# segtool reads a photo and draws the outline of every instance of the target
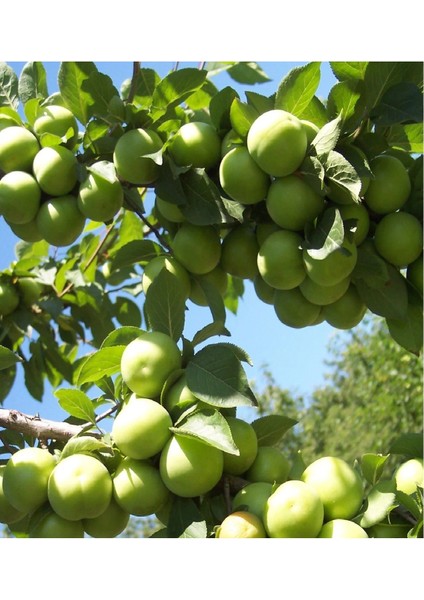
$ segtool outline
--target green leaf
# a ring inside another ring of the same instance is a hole
[[[258,446],[273,446],[279,443],[287,431],[296,425],[298,421],[282,415],[272,414],[274,415],[268,415],[255,419],[251,424],[255,432],[258,439]]]
[[[12,68],[6,62],[0,62],[0,106],[9,106],[15,109],[17,109],[19,105],[18,78]]]
[[[234,98],[230,110],[230,117],[232,128],[242,139],[245,139],[252,124],[259,115],[258,111],[250,105],[239,100],[239,98]]]
[[[80,390],[74,389],[62,389],[54,391],[54,394],[58,399],[59,404],[63,410],[67,412],[72,416],[93,423],[95,423],[96,416],[92,402],[87,395]]]
[[[374,314],[395,320],[400,319],[402,323],[407,314],[408,308],[408,297],[405,279],[396,268],[384,261],[379,263],[364,262],[364,257],[372,257],[372,254],[363,254],[359,251],[358,255],[360,263],[359,268],[367,269],[367,264],[371,268],[364,272],[364,277],[360,277],[358,270],[355,269],[352,278],[355,284],[357,290],[361,298],[366,305]],[[384,277],[385,273],[389,276],[385,281]],[[385,270],[378,271],[380,266]],[[374,272],[377,277],[372,277]],[[395,321],[393,327],[396,328]],[[404,326],[400,324],[401,328]]]
[[[270,79],[259,65],[255,62],[238,62],[228,68],[228,73],[230,77],[239,83],[247,85],[252,85],[258,83],[263,83],[271,80]]]
[[[364,77],[368,63],[366,62],[329,62],[330,66],[336,78],[340,81],[359,81],[364,79]]]
[[[122,296],[118,296],[115,300],[114,305],[114,313],[117,320],[121,325],[133,326],[138,327],[142,323],[142,318],[140,310],[136,303],[128,298]]]
[[[339,138],[341,130],[342,117],[340,115],[324,125],[318,132],[311,144],[311,147],[315,152],[317,156],[324,155],[327,159],[327,155],[335,148]]]
[[[302,66],[293,68],[281,82],[277,90],[274,108],[288,111],[296,116],[301,117],[314,96],[320,81],[320,72],[321,62],[312,62]]]
[[[256,110],[258,114],[262,114],[273,109],[274,107],[274,98],[265,96],[251,91],[246,91],[245,93],[248,105],[252,107]]]
[[[385,464],[390,455],[385,455],[369,453],[365,453],[361,458],[361,467],[362,473],[365,478],[371,485],[375,485],[379,480],[383,472]]]
[[[154,121],[163,116],[167,110],[180,104],[193,93],[201,88],[206,78],[206,71],[193,68],[187,68],[171,72],[158,83],[155,88],[152,97],[151,116]]]
[[[359,202],[360,200],[359,196],[362,184],[358,174],[352,165],[341,153],[332,150],[324,156],[320,156],[321,160],[324,164],[326,179],[333,184],[341,187],[348,192],[351,197],[352,201]]]
[[[318,219],[314,229],[309,233],[305,239],[303,246],[311,257],[315,259],[323,260],[330,254],[341,247],[345,238],[344,224],[338,209],[331,207],[327,207]]]
[[[82,91],[93,100],[89,104],[88,116],[97,116],[108,117],[110,112],[109,103],[115,96],[119,96],[119,92],[115,87],[110,77],[93,69],[89,74],[89,76],[82,81]]]
[[[170,428],[175,434],[195,438],[207,444],[230,454],[239,456],[240,452],[233,440],[230,428],[226,419],[218,410],[210,409],[200,409],[190,414],[186,417],[174,427]]]
[[[177,342],[182,334],[185,321],[185,307],[186,297],[182,289],[181,284],[177,277],[166,269],[162,269],[158,275],[153,280],[147,291],[144,308],[147,316],[147,319],[151,329],[165,333]]]
[[[92,436],[86,435],[79,436],[76,436],[70,439],[65,445],[60,454],[60,461],[65,458],[74,454],[87,454],[91,455],[100,452],[111,451],[111,448],[104,442]]]
[[[408,510],[411,514],[417,521],[422,520],[423,516],[423,511],[422,488],[420,493],[416,492],[412,494],[407,494],[399,490],[396,491],[396,496],[397,502]]]
[[[209,177],[204,169],[190,169],[189,171],[181,175],[180,179],[185,195],[187,201],[185,205],[181,207],[181,211],[188,221],[196,225],[210,225],[222,223],[222,204],[220,194],[218,189],[214,183]]]
[[[61,95],[67,106],[79,121],[86,126],[90,116],[90,107],[94,104],[94,100],[89,92],[84,91],[84,84],[89,78],[91,73],[96,72],[97,68],[93,62],[69,62],[61,62],[58,74],[58,83]]]
[[[207,538],[207,526],[203,516],[197,507],[193,499],[189,498],[182,498],[176,495],[173,499],[167,526],[167,538]]]
[[[115,251],[113,248],[110,253],[111,259],[111,267],[112,271],[130,266],[139,263],[146,263],[161,253],[162,249],[157,243],[150,240],[133,240],[120,247]]]
[[[0,346],[0,370],[7,369],[19,362],[23,361],[21,358],[9,349],[1,345]]]
[[[325,169],[318,157],[311,155],[313,156],[306,156],[298,170],[299,173],[302,177],[312,188],[319,195],[323,196],[326,190],[325,181]]]
[[[320,99],[315,95],[301,115],[301,119],[310,121],[316,125],[320,128],[324,126],[328,121],[328,117],[326,108]]]
[[[31,99],[40,98],[45,99],[48,95],[46,71],[42,62],[27,62],[23,68],[20,76],[18,89],[21,102],[25,104]]]
[[[377,126],[388,126],[412,121],[418,123],[422,122],[423,118],[423,101],[422,94],[417,86],[411,83],[403,82],[390,87],[384,94],[380,102],[371,115]]]
[[[16,377],[17,370],[15,365],[14,365],[6,369],[3,369],[0,378],[0,406],[4,400],[8,395],[12,388],[14,384]]]
[[[215,321],[210,323],[197,332],[194,336],[192,342],[193,346],[199,345],[212,337],[221,335],[231,336],[230,332],[226,329],[224,323],[221,321]]]
[[[423,123],[410,123],[412,124],[399,125],[393,125],[390,129],[386,139],[390,147],[404,150],[410,153],[423,153]]]
[[[189,388],[196,397],[217,408],[241,406],[257,406],[257,401],[248,384],[246,376],[239,360],[232,350],[226,346],[218,343],[207,346],[199,351],[188,363],[186,369],[187,384]]]
[[[421,303],[414,303],[408,302],[405,317],[400,319],[390,317],[386,317],[386,322],[391,336],[398,344],[410,352],[418,356],[422,350],[423,346],[423,312]]]
[[[113,183],[116,181],[117,174],[116,173],[116,169],[113,162],[106,160],[97,161],[91,165],[87,166],[87,171],[97,175],[106,181]]]
[[[141,108],[147,108],[151,107],[152,97],[155,89],[159,83],[161,78],[156,72],[155,70],[148,68],[140,68],[136,74],[135,85],[135,91],[132,103]],[[127,98],[127,94],[124,94],[124,98]]]
[[[330,118],[333,118],[339,114],[344,122],[348,121],[349,118],[353,116],[356,104],[360,97],[360,93],[357,88],[359,87],[356,82],[346,81],[335,84],[329,93],[327,109]]]
[[[104,348],[114,346],[120,346],[127,345],[146,331],[138,327],[130,326],[123,326],[111,332],[105,339],[102,344],[101,348]]]
[[[406,458],[414,458],[423,456],[423,438],[422,433],[417,433],[409,432],[399,436],[394,440],[389,449],[390,454],[402,455]]]
[[[211,120],[218,132],[225,132],[231,129],[230,111],[233,100],[239,97],[238,93],[231,87],[227,86],[218,92],[211,100],[209,107]]]
[[[396,489],[394,481],[390,480],[381,480],[373,486],[368,494],[366,508],[359,521],[359,525],[364,528],[370,527],[384,520],[396,504]]]
[[[119,372],[120,370],[121,357],[126,346],[124,345],[115,345],[101,348],[88,357],[82,364],[77,375],[77,385],[80,386],[86,383],[98,381],[104,377],[110,376]]]

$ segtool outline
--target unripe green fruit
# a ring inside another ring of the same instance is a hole
[[[36,225],[44,240],[54,246],[60,247],[67,246],[75,242],[82,233],[84,229],[86,219],[83,214],[79,211],[76,197],[72,195],[67,195],[50,199],[46,201],[41,205],[36,218]]]
[[[191,273],[199,275],[205,274],[211,271],[218,265],[221,255],[221,241],[218,233],[213,226],[201,226],[192,224],[187,222],[182,224],[175,236],[172,242],[172,246],[175,258]]]
[[[197,122],[195,121],[183,124],[171,140],[168,150],[175,163],[180,166],[189,166],[208,169],[216,165],[220,159],[221,151],[221,140],[216,130],[211,124],[204,122]]]
[[[181,223],[185,221],[185,217],[178,205],[171,202],[166,201],[156,195],[155,205],[158,211],[164,218],[172,223]]]
[[[296,287],[302,282],[306,275],[301,248],[302,238],[298,233],[286,230],[281,230],[270,234],[265,240],[259,249],[257,260],[258,269],[260,274],[266,283],[275,289],[284,290],[292,289]]]
[[[0,281],[0,316],[6,316],[13,313],[19,305],[20,299],[18,292],[12,283],[5,281]]]
[[[32,168],[35,177],[41,189],[47,194],[51,196],[63,196],[69,194],[77,183],[77,160],[72,151],[65,147],[61,146],[44,147],[35,155]]]
[[[233,497],[232,506],[233,511],[241,510],[245,510],[253,514],[262,519],[266,503],[273,490],[273,484],[268,482],[251,482],[244,487]]]
[[[188,298],[191,290],[191,285],[190,278],[186,269],[172,256],[160,255],[152,259],[145,265],[142,280],[143,293],[146,295],[151,284],[163,269],[173,276],[176,283],[181,289],[182,293],[186,299]]]
[[[15,224],[7,222],[10,228],[14,234],[18,237],[23,240],[31,243],[40,241],[44,238],[39,231],[37,226],[36,217],[31,221],[24,224]]]
[[[7,499],[4,493],[3,488],[3,479],[4,471],[7,465],[0,465],[0,523],[8,524],[16,522],[23,518],[25,514],[14,507]]]
[[[218,483],[222,475],[224,459],[222,451],[194,438],[174,435],[167,443],[162,451],[160,459],[160,475],[167,488],[173,493],[182,497],[196,497],[207,493]]]
[[[240,146],[244,144],[242,138],[237,134],[235,130],[231,129],[224,135],[221,144],[221,157],[223,157],[231,150],[235,147]]]
[[[334,519],[325,523],[324,524],[317,538],[367,538],[369,537],[366,531],[361,526],[354,522],[346,519]]]
[[[18,224],[24,224],[33,220],[37,213],[40,205],[41,195],[41,191],[37,182],[33,176],[23,171],[11,171],[3,176],[0,182],[0,212],[9,223]]]
[[[291,480],[283,483],[274,491],[268,499],[264,512],[264,524],[269,537],[274,538],[313,538],[317,537],[323,525],[324,511],[322,502],[317,492],[310,486],[302,481],[296,480]]]
[[[407,268],[407,277],[408,281],[412,284],[419,293],[423,294],[423,255],[421,254],[417,259],[409,264]]]
[[[10,126],[0,131],[0,169],[7,173],[13,171],[26,171],[30,174],[34,158],[40,149],[39,143],[35,135],[28,130],[21,126]]]
[[[322,314],[327,323],[338,329],[352,329],[361,322],[366,312],[367,308],[354,285],[350,284],[344,294],[334,302],[324,306],[322,310]]]
[[[258,448],[258,440],[254,429],[251,424],[237,417],[227,417],[227,422],[229,426],[233,440],[239,451],[239,455],[224,453],[224,472],[233,475],[241,475],[251,466],[257,456]]]
[[[251,205],[256,204],[265,199],[270,183],[269,175],[262,170],[253,159],[245,146],[238,146],[228,151],[222,159],[219,168],[219,177],[220,183],[223,189],[230,198],[245,205]]]
[[[251,482],[282,483],[286,481],[290,470],[290,463],[283,453],[278,448],[271,446],[259,446],[254,460],[250,467],[244,474],[244,478]]]
[[[221,256],[220,265],[224,271],[233,276],[245,279],[253,279],[258,272],[257,258],[259,247],[255,233],[251,228],[241,225],[230,231],[223,240],[221,248]]]
[[[408,198],[411,191],[411,183],[407,169],[401,161],[396,157],[385,154],[377,156],[370,161],[370,167],[373,174],[374,178],[370,180],[365,196],[365,201],[370,210],[378,214],[385,214],[393,212],[401,208]]]
[[[259,273],[255,277],[253,281],[254,289],[257,296],[261,301],[267,304],[272,305],[274,304],[275,292],[275,288],[271,287],[268,283],[267,284]]]
[[[97,517],[90,519],[84,519],[82,523],[84,530],[90,537],[97,538],[112,538],[116,537],[123,532],[127,525],[129,520],[129,513],[118,505],[118,504],[113,497],[110,503],[104,512]]]
[[[297,117],[286,111],[275,109],[261,114],[253,123],[248,133],[247,140],[247,147],[251,156],[263,171],[275,177],[283,177],[296,171],[304,160],[308,143],[305,128]]]
[[[187,385],[186,373],[184,371],[181,376],[172,384],[163,396],[162,403],[165,408],[174,418],[174,420],[180,416],[184,411],[198,403],[202,404],[199,400],[190,390]]]
[[[172,420],[167,410],[155,400],[139,397],[133,394],[114,419],[111,434],[113,440],[118,448],[125,455],[137,459],[147,459],[160,452],[165,444],[171,436],[170,427],[172,427]]]
[[[294,328],[303,328],[315,324],[321,312],[321,307],[307,300],[298,287],[288,290],[276,290],[274,297],[274,310],[279,320],[286,326]]]
[[[308,146],[316,136],[316,135],[319,131],[319,127],[315,124],[308,120],[302,119],[300,119],[303,127],[306,133]]]
[[[32,277],[20,277],[17,284],[21,295],[22,301],[25,306],[29,307],[36,303],[39,299],[43,290],[43,286],[37,280]]]
[[[330,286],[335,285],[346,278],[352,273],[357,261],[357,248],[355,244],[346,238],[341,246],[334,249],[324,258],[317,258],[310,255],[307,249],[303,249],[303,261],[308,276],[319,285],[326,286]]]
[[[396,489],[406,494],[412,494],[416,492],[418,487],[424,488],[424,473],[423,458],[413,458],[407,460],[400,465],[396,470],[393,477],[396,483]]]
[[[263,523],[259,517],[246,511],[238,511],[228,515],[222,522],[216,531],[216,538],[266,538],[267,536]]]
[[[96,517],[103,513],[109,505],[112,495],[112,479],[105,465],[95,457],[83,454],[73,454],[59,461],[50,475],[48,483],[48,499],[54,511],[63,518],[73,521]]]
[[[61,137],[59,138],[67,137],[65,145],[70,148],[74,146],[78,138],[78,127],[77,122],[72,112],[65,107],[58,105],[50,105],[41,108],[34,123],[34,131],[37,136],[41,138],[43,134],[51,134]]]
[[[362,504],[363,498],[363,483],[357,471],[341,458],[329,456],[325,456],[316,460],[307,466],[301,477],[302,481],[314,489],[319,496],[323,504],[324,508],[325,520],[328,521],[334,519],[352,519],[358,512]]]
[[[132,392],[141,397],[156,398],[160,393],[166,380],[172,372],[181,367],[181,353],[175,341],[165,333],[154,331],[144,333],[126,346],[121,358],[121,370],[122,378]]]
[[[81,520],[75,520],[71,521],[60,516],[53,511],[50,511],[38,521],[34,527],[29,530],[29,538],[84,538],[84,528]]]
[[[90,171],[85,179],[81,184],[79,188],[78,199],[78,208],[85,217],[97,222],[107,222],[114,218],[118,211],[122,208],[124,196],[123,189],[118,179],[114,177],[105,178],[95,171]]]
[[[270,186],[266,200],[266,204],[267,210],[272,220],[282,228],[294,231],[303,231],[306,224],[314,221],[323,210],[325,202],[323,197],[318,195],[304,180],[295,175],[288,175],[288,176],[275,179]]]
[[[322,306],[334,303],[343,296],[349,287],[350,283],[350,276],[331,286],[323,286],[318,284],[308,277],[306,277],[299,286],[299,288],[303,295],[309,302]]]
[[[13,507],[25,514],[33,511],[44,503],[47,499],[49,478],[56,465],[56,460],[48,451],[37,447],[28,447],[17,451],[7,462],[3,475],[3,491],[6,498]]]
[[[119,465],[113,477],[113,496],[117,504],[125,511],[132,515],[141,516],[148,516],[160,510],[167,502],[169,497],[169,493],[160,476],[158,469],[147,461],[133,459],[127,456]]]
[[[418,219],[410,213],[399,211],[385,215],[377,225],[375,231],[374,241],[376,250],[385,260],[398,267],[404,267],[415,261],[422,254],[423,246],[423,232],[422,225]]]
[[[159,175],[160,167],[149,155],[159,152],[162,148],[163,144],[161,139],[155,131],[140,128],[126,131],[118,140],[116,144],[113,156],[113,160],[119,178],[124,181],[137,185],[148,185],[154,182]]]

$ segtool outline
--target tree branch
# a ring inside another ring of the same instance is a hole
[[[80,425],[76,425],[64,422],[53,421],[39,418],[38,416],[34,416],[28,415],[14,409],[0,409],[0,426],[10,430],[18,431],[20,433],[41,439],[53,439],[59,441],[67,441],[72,437],[82,432],[86,429],[88,424]],[[101,437],[101,433],[93,433],[94,436]]]

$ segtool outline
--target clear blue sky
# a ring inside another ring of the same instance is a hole
[[[261,366],[267,364],[279,385],[298,393],[308,394],[318,385],[322,383],[325,369],[324,364],[328,342],[335,330],[325,323],[317,326],[303,329],[293,329],[285,326],[279,322],[272,307],[258,300],[250,282],[246,282],[246,293],[240,302],[237,316],[228,314],[227,326],[233,337],[220,339],[231,341],[245,349],[253,360],[254,367],[245,366],[249,379],[257,379],[260,385]],[[271,79],[269,83],[252,86],[240,86],[225,73],[214,78],[215,84],[220,88],[226,85],[230,85],[238,90],[243,99],[243,90],[251,89],[266,95],[275,92],[280,81],[292,67],[303,63],[260,62],[260,65]],[[38,411],[46,418],[58,418],[56,402],[46,401],[42,406],[37,402],[32,400],[24,386],[20,384],[15,386],[14,391],[5,402],[4,408],[14,407],[30,413]],[[18,240],[2,220],[0,223],[0,241],[1,245],[0,270],[8,266],[14,258],[14,246]],[[97,62],[99,70],[111,76],[117,88],[127,78],[131,76],[132,64],[116,62]],[[186,319],[185,335],[189,338],[199,329],[208,323],[210,316],[207,308],[198,308],[191,304]],[[323,62],[321,72],[321,82],[318,95],[327,96],[329,90],[335,81],[328,64]],[[49,93],[57,91],[57,79],[58,62],[44,63],[47,70]],[[153,68],[163,77],[174,65],[170,62],[142,63]],[[25,63],[10,63],[18,75]],[[198,63],[181,63],[179,68],[196,65]]]

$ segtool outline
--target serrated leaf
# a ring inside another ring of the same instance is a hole
[[[180,282],[177,277],[166,269],[162,269],[158,275],[153,280],[147,291],[144,307],[148,322],[151,329],[165,333],[177,342],[181,336],[184,328],[185,318],[185,309],[186,297],[184,293]]]
[[[401,149],[411,153],[423,153],[423,123],[412,123],[403,125],[402,124],[394,125],[391,127],[386,139],[389,146],[396,149]]]
[[[128,345],[132,341],[144,333],[146,331],[138,327],[130,326],[123,326],[113,331],[106,337],[101,346],[103,348],[114,346],[119,346]]]
[[[94,410],[93,404],[89,397],[83,392],[77,389],[61,389],[55,391],[54,395],[58,398],[58,402],[62,409],[64,410],[72,416],[92,423],[95,423],[96,416]]]
[[[414,458],[423,456],[423,438],[422,433],[418,433],[408,432],[397,437],[390,446],[389,451],[391,454],[402,455],[408,458]]]
[[[255,92],[250,91],[246,91],[245,93],[248,104],[254,108],[257,112],[259,114],[272,110],[274,107],[274,98],[270,97],[264,96]]]
[[[255,432],[258,439],[258,446],[273,446],[279,443],[287,431],[296,425],[298,421],[282,415],[267,415],[253,420],[251,424]]]
[[[309,103],[305,110],[302,112],[301,119],[310,121],[320,128],[322,128],[328,121],[328,117],[326,108],[321,100],[316,96],[314,96]]]
[[[231,129],[230,111],[232,102],[235,98],[239,98],[239,94],[231,87],[227,86],[218,92],[211,100],[209,107],[210,115],[212,123],[218,132],[225,132]]]
[[[320,72],[321,62],[312,62],[302,66],[293,68],[281,82],[277,90],[274,108],[285,110],[296,116],[301,117],[314,96],[317,90],[320,80]]]
[[[86,383],[95,382],[105,377],[113,375],[120,371],[120,365],[122,354],[125,348],[125,345],[113,346],[101,348],[88,357],[82,364],[77,375],[77,385],[81,386]]]
[[[13,386],[16,378],[17,370],[15,365],[14,365],[6,369],[3,369],[0,378],[0,406],[6,397],[7,397]]]
[[[97,68],[93,62],[74,62],[70,61],[61,63],[58,74],[58,83],[61,95],[67,106],[79,121],[86,126],[90,116],[90,107],[94,104],[94,100],[89,92],[84,92],[84,82],[88,80],[91,73],[96,72]]]
[[[115,96],[119,97],[119,93],[113,83],[112,79],[107,75],[92,69],[88,77],[83,79],[81,86],[83,92],[87,94],[91,99],[88,112],[88,116],[97,116],[108,117],[109,113],[109,103]]]
[[[406,314],[402,319],[392,318],[386,318],[386,322],[391,336],[398,344],[410,352],[418,356],[423,348],[423,312],[422,305],[408,302],[407,307]]]
[[[170,428],[174,434],[195,438],[207,444],[230,454],[239,456],[240,452],[233,440],[230,428],[226,419],[218,410],[210,409],[200,409],[190,414],[175,427]]]
[[[371,115],[377,126],[384,126],[384,127],[407,122],[413,122],[420,123],[423,119],[423,101],[422,94],[417,86],[411,83],[406,82],[402,82],[389,88],[384,94],[379,104],[376,106]]]
[[[366,272],[364,277],[359,277],[359,272],[355,270],[352,276],[357,290],[362,300],[371,311],[376,314],[383,317],[403,320],[406,317],[408,309],[408,299],[407,288],[405,279],[396,268],[386,262],[385,267],[386,271],[381,271],[381,277],[377,270],[379,267],[376,263],[376,268],[371,268]],[[361,266],[363,267],[363,255],[360,253]],[[387,274],[387,280],[383,279],[386,272]],[[372,276],[373,272],[377,274],[376,278]]]
[[[134,265],[138,263],[147,263],[162,252],[161,246],[151,240],[137,240],[137,239],[128,242],[123,246],[111,250],[110,254],[111,258],[111,267],[112,271]]]
[[[356,104],[360,97],[360,93],[357,88],[360,86],[356,83],[358,82],[344,81],[334,85],[329,94],[327,108],[330,119],[340,114],[344,123],[354,114]]]
[[[30,99],[41,98],[46,98],[48,94],[46,71],[42,62],[27,62],[24,66],[20,75],[18,89],[21,102],[25,105]]]
[[[318,195],[324,195],[326,190],[325,181],[325,169],[318,157],[311,155],[313,156],[306,156],[298,170],[299,173],[302,177]]]
[[[220,321],[214,321],[204,327],[195,334],[192,340],[193,347],[194,346],[198,345],[213,337],[221,335],[231,336],[230,332],[225,328],[224,322]]]
[[[239,83],[247,85],[252,85],[258,83],[263,83],[271,80],[270,79],[259,65],[255,62],[237,62],[228,68],[228,73],[230,77]]]
[[[17,363],[22,361],[22,359],[12,351],[4,346],[0,345],[0,370],[8,369]]]
[[[19,105],[18,78],[13,69],[5,62],[0,62],[0,106],[9,106],[15,109],[17,109]]]
[[[311,144],[312,149],[313,149],[318,157],[324,154],[325,162],[327,162],[327,155],[336,147],[341,131],[342,119],[341,114],[334,119],[323,126],[318,132]]]
[[[394,481],[390,480],[381,480],[373,486],[367,496],[366,500],[367,502],[365,510],[359,521],[359,525],[364,528],[370,527],[385,519],[392,509],[396,504],[396,489]]]
[[[196,225],[211,225],[221,223],[222,219],[221,213],[222,207],[221,197],[218,189],[214,183],[209,177],[204,169],[190,169],[189,171],[181,175],[180,180],[186,199],[186,204],[181,207],[181,211],[189,222]]]
[[[217,408],[241,406],[257,406],[257,401],[248,384],[246,376],[239,360],[231,349],[218,343],[207,346],[199,351],[188,363],[186,369],[187,386],[196,397]]]
[[[326,180],[334,185],[342,187],[350,196],[353,202],[357,202],[361,201],[359,195],[362,187],[362,183],[358,174],[350,162],[340,153],[332,149],[328,154],[319,155],[320,159],[324,166],[325,170]]]
[[[340,81],[355,81],[362,80],[364,77],[368,63],[366,62],[340,62],[334,61],[329,63],[332,70],[336,78]]]
[[[144,108],[148,108],[151,106],[153,93],[161,78],[153,69],[147,68],[140,68],[136,75],[134,96],[132,102],[137,106]]]
[[[104,442],[92,436],[86,435],[82,435],[71,438],[66,444],[60,454],[60,461],[65,458],[74,454],[90,454],[107,451],[111,452],[111,448]]]
[[[361,467],[362,473],[365,478],[371,485],[375,485],[379,480],[383,472],[385,464],[388,459],[390,455],[386,455],[367,453],[361,456]]]

